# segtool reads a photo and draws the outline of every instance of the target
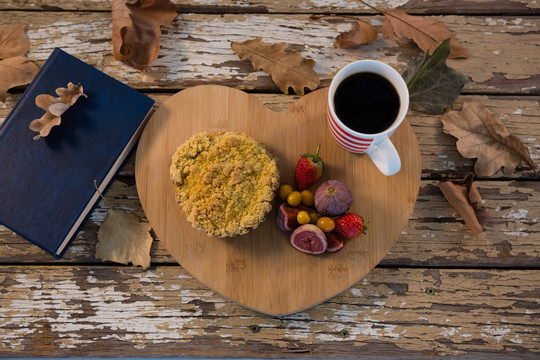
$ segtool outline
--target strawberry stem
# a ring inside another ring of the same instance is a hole
[[[315,156],[318,157],[319,155],[319,150],[320,152],[321,145],[319,144],[316,151]]]

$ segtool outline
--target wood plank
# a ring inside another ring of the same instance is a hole
[[[468,172],[474,172],[475,159],[464,158],[457,150],[456,145],[457,138],[442,132],[442,124],[438,116],[433,116],[410,110],[407,118],[412,125],[419,142],[422,159],[422,177],[426,179],[455,178],[463,178]],[[519,138],[529,150],[532,159],[540,165],[540,142],[535,134],[540,134],[540,96],[476,96],[464,95],[458,97],[453,108],[458,111],[464,102],[471,101],[478,101],[500,118],[511,133]],[[256,94],[252,94],[273,111],[284,111],[301,97],[298,96],[288,96],[281,94]],[[20,97],[20,94],[8,93],[7,101],[0,105],[0,124]],[[536,173],[528,167],[519,168],[509,177],[515,179],[540,179],[540,172]],[[121,171],[121,175],[134,176],[134,157],[133,155]],[[149,93],[158,106],[169,98],[172,94],[163,94]],[[491,177],[490,179],[509,178],[500,171]]]
[[[540,199],[538,195],[538,184],[524,179],[538,177],[529,170],[515,172],[513,181],[505,181],[505,177],[499,173],[492,177],[503,181],[476,181],[485,200],[485,205],[496,222],[480,237],[470,236],[462,221],[435,186],[437,178],[460,177],[473,170],[474,160],[461,158],[455,147],[455,139],[443,133],[439,118],[411,112],[409,119],[419,140],[423,166],[423,176],[426,180],[422,182],[418,201],[408,226],[393,250],[381,262],[385,265],[397,265],[410,263],[418,265],[457,266],[479,266],[523,267],[538,266],[539,253],[538,242],[538,215],[540,211]],[[540,157],[540,148],[534,135],[540,132],[539,97],[485,96],[461,96],[456,106],[465,101],[478,100],[502,118],[510,132],[518,136],[526,145],[537,162]],[[0,231],[0,262],[55,263],[53,258],[2,227]],[[97,230],[108,210],[102,202],[92,215],[64,258],[60,262],[96,262],[94,256]],[[117,208],[135,212],[139,216],[144,216],[135,188],[133,157],[121,171],[123,176],[117,180],[106,194]],[[269,94],[253,94],[273,111],[283,111],[300,97]],[[152,263],[175,263],[157,239],[152,248]],[[14,105],[19,95],[8,95],[8,100],[0,109],[0,121]],[[153,98],[160,104],[170,96],[166,94],[152,94]],[[456,238],[456,232],[462,235]]]
[[[118,79],[140,89],[178,89],[199,84],[218,84],[250,90],[277,92],[277,88],[266,74],[252,71],[250,62],[239,60],[230,47],[230,41],[243,41],[262,35],[264,42],[273,43],[285,41],[290,44],[290,49],[298,51],[317,62],[315,69],[320,75],[322,86],[327,86],[334,73],[346,64],[362,58],[374,58],[389,63],[401,72],[406,69],[408,61],[421,53],[411,42],[398,46],[394,41],[380,38],[369,45],[352,49],[334,49],[333,44],[334,38],[341,32],[350,29],[351,20],[336,18],[313,21],[306,15],[227,14],[223,15],[183,14],[164,32],[161,44],[161,55],[147,72],[141,73],[113,59],[112,54],[110,13],[4,11],[3,17],[7,23],[25,23],[32,44],[28,57],[41,65],[56,45]],[[540,41],[540,19],[528,16],[469,16],[438,16],[434,17],[448,26],[455,36],[471,53],[470,59],[449,60],[449,65],[472,79],[463,91],[478,93],[503,93],[536,94],[540,91],[537,86],[540,74],[540,58],[533,56]],[[384,19],[380,16],[368,16],[363,19],[380,28]]]
[[[265,316],[237,305],[206,288],[178,266],[153,267],[147,271],[116,266],[36,266],[30,272],[27,266],[0,266],[0,356],[34,357],[97,356],[204,356],[295,358],[308,356],[342,358],[431,358],[450,357],[484,359],[503,358],[537,359],[540,351],[540,326],[538,320],[540,314],[539,271],[420,269],[375,269],[362,281],[330,300],[314,308],[295,315],[280,317]]]
[[[279,1],[267,0],[252,0],[248,2],[239,0],[203,1],[194,2],[189,0],[173,0],[181,13],[229,13],[233,12],[254,13],[355,13],[374,13],[374,11],[355,0],[346,0],[330,2],[323,2],[315,0],[308,0],[300,2],[293,0],[283,0]],[[540,6],[536,1],[520,0],[491,0],[487,1],[467,0],[373,0],[367,2],[371,5],[382,10],[397,8],[416,14],[515,14],[530,15],[539,13]],[[66,0],[18,0],[6,0],[0,3],[0,10],[59,11],[110,11],[110,0],[85,1],[81,0],[72,1]]]
[[[481,181],[476,183],[484,199],[483,206],[494,219],[494,223],[485,227],[485,232],[477,236],[472,236],[457,213],[445,199],[433,180],[423,180],[421,184],[418,199],[408,224],[403,231],[394,247],[379,264],[386,266],[442,266],[476,268],[490,267],[509,268],[537,268],[540,264],[539,218],[540,210],[540,184],[536,181]],[[100,263],[94,256],[98,230],[108,211],[107,206],[101,201],[61,260],[56,260],[51,256],[4,228],[0,226],[0,263],[56,263]],[[106,195],[113,208],[131,212],[140,217],[144,217],[144,213],[138,200],[136,189],[132,177],[124,177],[114,182]],[[171,257],[163,244],[157,238],[153,244],[151,252],[153,264],[176,264],[175,260]]]

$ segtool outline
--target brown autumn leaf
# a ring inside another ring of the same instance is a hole
[[[511,174],[523,161],[536,171],[536,165],[532,159],[526,146],[515,136],[510,133],[500,119],[480,103],[472,101],[464,103],[462,111],[450,111],[441,117],[444,132],[458,138],[457,149],[465,158],[476,158],[475,171],[478,176],[491,176],[502,167],[505,174]]]
[[[39,138],[48,136],[51,129],[61,123],[61,115],[76,102],[80,96],[88,97],[83,91],[83,87],[79,84],[75,85],[70,82],[67,88],[60,88],[56,89],[56,93],[60,96],[56,98],[48,94],[41,94],[36,97],[35,101],[36,105],[46,111],[42,117],[34,120],[30,123],[29,128],[34,131],[39,132],[40,133],[32,138],[37,141]]]
[[[408,15],[402,10],[395,10],[382,11],[386,19],[382,27],[383,37],[387,38],[391,37],[396,40],[400,40],[405,39],[412,40],[417,44],[419,48],[425,52],[433,52],[443,40],[451,38],[451,48],[449,58],[467,58],[469,54],[453,37],[449,29],[443,24],[434,19]]]
[[[377,39],[378,35],[378,31],[371,25],[365,22],[358,20],[356,20],[352,27],[350,31],[339,34],[336,38],[334,42],[334,46],[338,48],[343,48],[352,47],[368,43]]]
[[[112,17],[113,31],[112,35],[113,49],[113,54],[116,59],[123,62],[132,67],[141,71],[145,69],[158,57],[160,49],[161,27],[169,26],[177,16],[177,7],[169,0],[113,0],[111,4],[112,10]]]
[[[320,82],[319,77],[313,69],[316,64],[314,60],[304,58],[300,53],[292,51],[288,52],[285,51],[289,45],[287,43],[265,44],[260,37],[240,43],[232,41],[231,46],[234,52],[243,60],[249,59],[255,71],[262,70],[269,74],[280,90],[285,94],[289,94],[289,87],[292,87],[295,93],[299,95],[304,95],[305,88],[310,90],[314,90],[319,86]]]
[[[39,67],[32,62],[28,58],[21,56],[14,57],[11,57],[0,61],[0,101],[5,103],[8,89],[18,86],[26,85],[31,82],[39,70]]]
[[[96,257],[104,261],[111,261],[127,265],[131,263],[135,266],[140,266],[144,269],[148,269],[151,263],[150,250],[153,239],[149,232],[151,228],[150,224],[146,222],[140,222],[135,215],[121,211],[110,209],[98,232],[98,242],[96,246]]]
[[[473,181],[473,174],[467,174],[465,178],[461,180],[443,180],[438,183],[438,185],[445,197],[449,202],[458,212],[460,214],[473,235],[480,234],[483,230],[482,225],[494,221],[486,210],[478,207],[478,204],[482,203],[482,198]]]
[[[5,102],[8,90],[13,87],[25,85],[31,82],[39,70],[39,68],[27,58],[23,56],[29,50],[30,42],[24,30],[24,24],[15,24],[11,25],[0,25],[0,60],[0,77],[0,101]]]
[[[0,25],[0,59],[6,59],[12,57],[22,56],[26,54],[29,50],[30,46],[30,41],[26,34],[24,30],[24,24],[13,24],[11,25]]]

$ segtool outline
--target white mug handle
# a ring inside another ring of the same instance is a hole
[[[368,150],[368,154],[373,162],[377,167],[384,175],[389,176],[396,174],[401,168],[401,163],[399,155],[397,151],[392,143],[388,137],[386,136],[382,141],[377,144],[373,144],[370,150]]]

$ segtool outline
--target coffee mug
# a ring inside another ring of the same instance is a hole
[[[331,82],[328,94],[327,122],[330,132],[337,143],[344,149],[354,153],[367,153],[373,162],[383,174],[389,176],[397,173],[401,167],[400,156],[389,138],[404,120],[409,106],[409,94],[407,86],[401,75],[389,65],[375,60],[360,60],[347,65],[338,72]]]

